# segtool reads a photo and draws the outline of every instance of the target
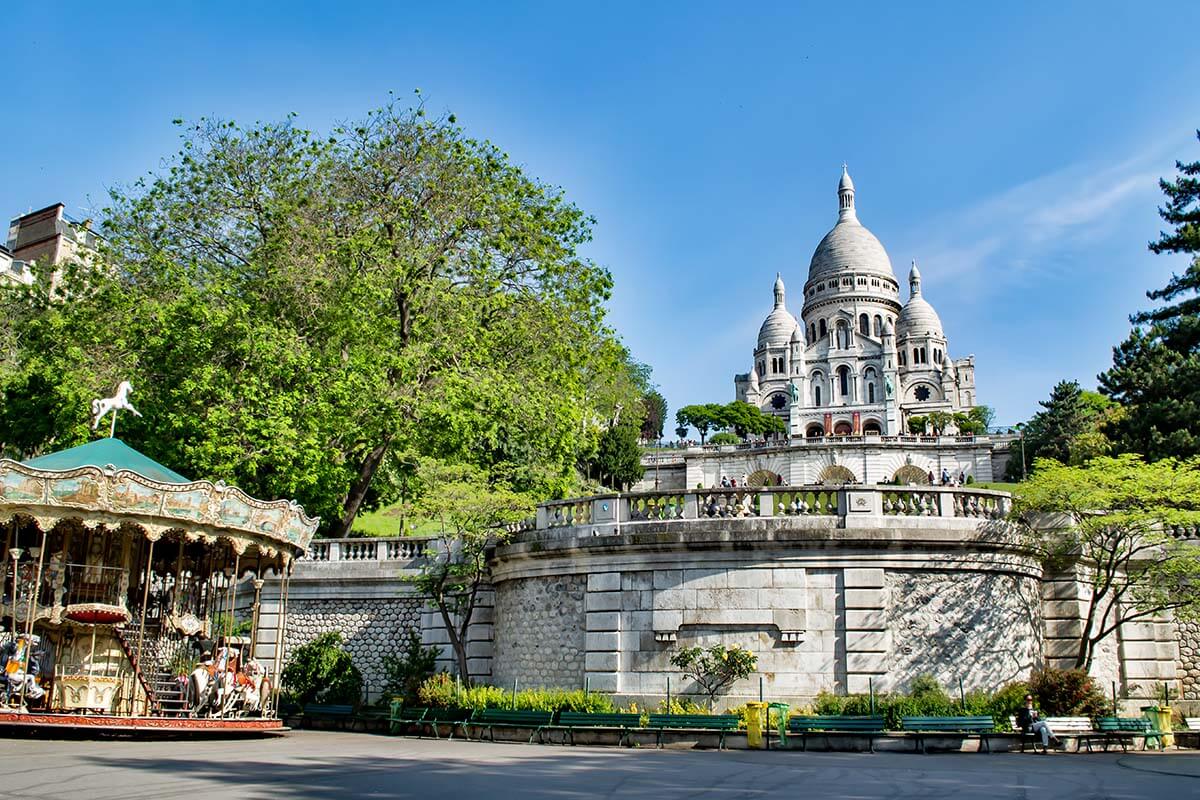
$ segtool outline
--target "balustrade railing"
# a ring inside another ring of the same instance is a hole
[[[843,486],[810,485],[806,486],[742,487],[699,489],[684,492],[659,490],[578,498],[544,503],[539,506],[536,528],[542,530],[594,525],[593,533],[616,532],[610,528],[632,523],[697,519],[792,516],[844,518],[848,516],[941,517],[987,520],[1005,517],[1011,505],[1011,498],[1003,492],[955,487],[919,486],[849,485]],[[852,495],[854,510],[848,499]]]
[[[314,541],[310,544],[305,561],[312,563],[343,562],[413,561],[423,558],[430,542],[437,537],[419,536],[386,538],[324,539]]]

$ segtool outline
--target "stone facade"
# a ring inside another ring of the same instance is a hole
[[[355,665],[362,673],[368,692],[373,695],[383,688],[385,680],[383,659],[386,655],[395,654],[402,644],[407,630],[421,630],[421,602],[416,596],[391,599],[342,600],[321,599],[295,600],[289,603],[286,642],[286,651],[291,652],[326,632],[339,631]]]
[[[1177,673],[1180,679],[1182,696],[1185,700],[1200,700],[1200,620],[1178,621],[1179,655],[1177,665]]]
[[[1030,577],[1000,573],[944,571],[899,571],[886,574],[888,597],[886,629],[879,634],[890,641],[886,663],[895,686],[905,686],[922,673],[933,674],[944,686],[955,686],[961,678],[966,689],[995,689],[1008,682],[1024,679],[1043,662],[1041,594],[1039,581]]]
[[[586,575],[564,575],[546,578],[532,578],[508,582],[496,592],[494,614],[499,620],[521,620],[520,626],[498,625],[495,630],[493,679],[497,685],[511,687],[514,680],[526,688],[538,687],[583,688],[585,660],[585,607]]]

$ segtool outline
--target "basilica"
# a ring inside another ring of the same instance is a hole
[[[967,411],[975,405],[974,356],[952,360],[940,317],[923,295],[921,274],[914,260],[908,276],[908,300],[901,302],[900,287],[883,244],[857,219],[854,183],[845,167],[838,188],[838,223],[822,238],[811,259],[799,320],[787,309],[784,279],[778,275],[774,284],[774,306],[760,328],[751,371],[735,376],[736,397],[788,420],[791,437],[904,434],[910,417],[931,413]]]

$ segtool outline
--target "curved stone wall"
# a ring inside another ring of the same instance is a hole
[[[501,687],[511,687],[515,679],[522,688],[553,687],[575,689],[584,688],[586,576],[568,574],[559,576],[517,579],[495,586],[493,682]]]
[[[531,533],[497,551],[494,561],[496,682],[505,686],[514,676],[543,685],[592,688],[630,698],[663,696],[671,679],[674,695],[690,691],[669,659],[680,646],[738,645],[757,653],[760,673],[730,689],[729,704],[757,697],[760,674],[769,697],[806,701],[822,690],[852,692],[901,688],[918,674],[933,673],[947,685],[995,689],[1039,666],[1042,652],[1041,568],[1021,553],[1002,523],[965,519],[889,518],[884,522],[843,528],[829,518],[713,519],[641,522],[611,536],[577,535],[583,528]]]

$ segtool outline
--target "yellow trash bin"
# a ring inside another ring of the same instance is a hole
[[[766,740],[763,733],[767,704],[762,702],[749,702],[747,706],[747,744],[750,749],[760,749],[764,747]]]
[[[1168,706],[1150,706],[1142,709],[1146,716],[1154,723],[1158,730],[1162,732],[1161,744],[1164,749],[1174,745],[1174,739],[1171,731],[1173,730],[1172,709]]]

